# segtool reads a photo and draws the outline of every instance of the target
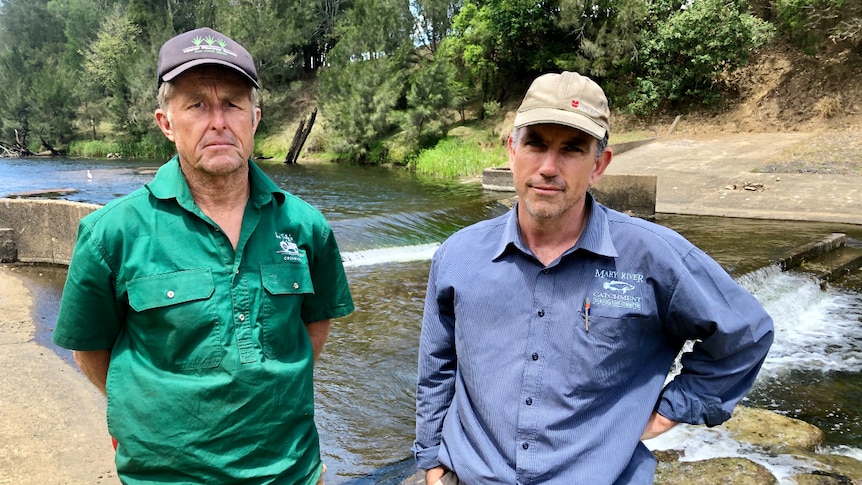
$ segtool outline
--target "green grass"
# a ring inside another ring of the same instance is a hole
[[[119,153],[121,150],[120,143],[96,140],[88,140],[84,141],[72,141],[69,146],[68,151],[70,156],[88,158],[105,158],[110,153]]]
[[[417,173],[439,176],[448,178],[469,177],[480,175],[485,168],[492,167],[505,166],[507,162],[505,147],[500,147],[493,149],[484,149],[477,143],[457,138],[447,138],[439,142],[435,147],[421,152],[413,162]]]
[[[69,156],[87,158],[107,158],[109,154],[119,154],[123,158],[168,159],[175,153],[175,147],[169,140],[151,137],[146,137],[140,141],[131,143],[126,142],[95,140],[80,140],[71,142],[68,149]]]

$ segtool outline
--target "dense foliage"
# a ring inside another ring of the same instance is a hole
[[[326,134],[323,148],[342,159],[371,162],[389,159],[392,140],[397,140],[402,162],[442,140],[456,124],[496,116],[502,104],[519,97],[533,77],[546,71],[577,70],[605,85],[615,109],[641,114],[720,100],[727,75],[747,62],[749,56],[779,32],[813,52],[821,42],[845,43],[858,52],[862,47],[862,4],[857,0],[657,0],[0,0],[0,142],[25,144],[35,151],[44,143],[57,147],[108,142],[127,155],[158,156],[171,149],[152,123],[156,84],[155,67],[159,47],[170,35],[201,26],[211,26],[244,44],[255,58],[263,87],[264,116],[261,133],[283,129],[287,120],[305,115],[290,111],[299,95],[315,92]]]

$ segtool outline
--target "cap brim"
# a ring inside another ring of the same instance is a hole
[[[517,113],[514,122],[514,127],[519,128],[524,126],[540,124],[557,124],[571,127],[584,132],[600,140],[604,138],[607,133],[606,128],[587,117],[573,112],[564,110],[547,108],[538,108]]]
[[[245,78],[256,88],[260,88],[258,82],[242,69],[231,63],[214,59],[205,58],[203,59],[196,59],[182,64],[169,71],[161,76],[160,82],[169,82],[187,70],[202,65],[218,65],[230,68],[241,74]]]

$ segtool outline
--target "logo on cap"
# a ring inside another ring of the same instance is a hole
[[[203,54],[207,53],[228,56],[238,57],[237,53],[226,48],[227,43],[225,40],[216,38],[211,36],[201,37],[199,36],[192,39],[193,46],[187,47],[182,50],[184,54]]]
[[[587,113],[591,116],[596,117],[600,116],[600,113],[598,111],[586,104],[582,104],[579,100],[572,100],[571,104],[573,108],[578,109]]]

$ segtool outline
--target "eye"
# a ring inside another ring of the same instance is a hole
[[[544,145],[543,141],[539,138],[533,137],[529,137],[524,140],[524,146],[540,147],[544,146]]]

